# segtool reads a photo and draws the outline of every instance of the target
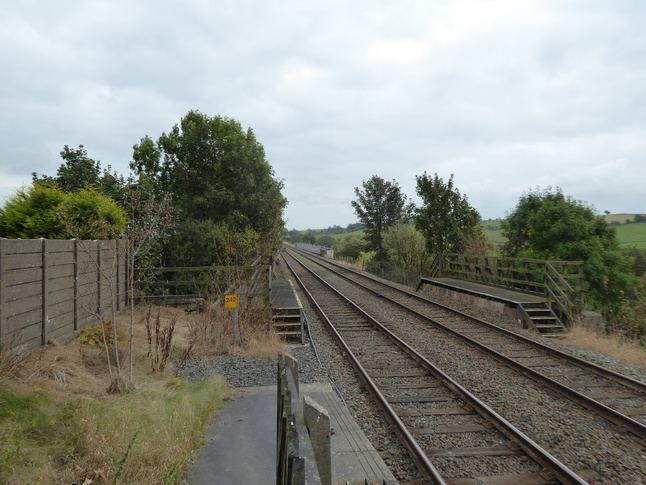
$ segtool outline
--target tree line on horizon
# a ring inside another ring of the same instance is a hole
[[[496,252],[500,256],[531,259],[567,261],[583,261],[586,294],[588,308],[602,313],[610,328],[617,328],[631,337],[646,338],[646,251],[620,247],[614,228],[589,205],[564,194],[561,188],[529,190],[520,197],[516,205],[500,223],[505,243],[499,248],[494,248],[487,242],[479,213],[457,189],[452,175],[445,181],[435,173],[432,177],[425,172],[416,178],[416,193],[422,203],[417,206],[403,193],[397,181],[387,181],[375,175],[354,189],[356,198],[351,204],[364,230],[363,238],[338,237],[310,235],[314,241],[335,248],[335,255],[362,262],[369,271],[379,274],[394,274],[411,273],[417,277],[427,271],[434,254],[457,253],[468,255],[484,255]]]

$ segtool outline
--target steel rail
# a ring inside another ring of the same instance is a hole
[[[565,396],[572,401],[596,413],[633,435],[641,445],[646,446],[646,425],[645,425],[602,403],[570,388],[552,379],[529,367],[525,366],[479,342],[468,337],[413,309],[335,271],[326,267],[328,270],[408,312],[417,317],[442,329],[520,372],[526,376]],[[534,341],[495,326],[491,324],[420,297],[416,295],[397,289],[408,296],[415,296],[430,304],[439,306],[446,310],[477,323],[482,323],[496,331],[503,330],[505,335],[517,336],[530,345],[535,345]],[[325,267],[311,258],[307,258],[316,264]],[[560,353],[549,353],[557,357],[561,357]],[[579,359],[574,358],[574,363],[579,364]],[[562,353],[563,356],[573,357],[566,354]],[[594,370],[599,366],[592,365]],[[536,346],[542,347],[542,343]]]
[[[433,364],[426,358],[367,313],[346,296],[333,287],[311,269],[306,266],[296,258],[295,259],[312,275],[366,318],[381,332],[426,368],[449,388],[496,426],[496,428],[511,440],[517,443],[524,452],[545,469],[550,471],[561,483],[584,485],[588,483],[554,457],[469,391]],[[421,452],[422,462],[430,465],[435,474],[436,470],[426,455],[369,376],[352,351],[323,311],[290,264],[286,261],[288,266],[301,286],[313,302],[329,328],[341,344],[372,393],[376,397],[383,409],[387,411],[389,419],[395,426],[398,436],[402,433],[405,438],[405,444],[409,450],[414,448],[416,456]]]
[[[399,439],[409,452],[412,459],[415,463],[422,475],[434,485],[446,485],[446,483],[412,435],[399,418],[394,410],[390,405],[369,376],[355,355],[336,329],[317,301],[303,282],[289,262],[285,258],[285,262],[303,290],[307,295],[328,328],[339,342],[352,364],[359,374],[362,380],[368,388],[370,392],[377,401],[380,407],[385,414],[388,421],[392,424]]]
[[[319,352],[311,331],[309,323],[305,315],[303,314],[305,321],[306,325],[306,329],[309,341],[319,365],[326,367],[321,360]],[[335,391],[341,400],[345,408],[348,409],[348,406],[342,393],[328,372],[327,375],[328,379],[333,387],[334,387]],[[287,261],[284,262],[287,263]]]
[[[547,353],[575,364],[590,369],[607,378],[612,379],[626,386],[641,392],[646,392],[646,383],[637,380],[601,366],[558,350],[507,329],[502,328],[486,321],[451,308],[440,303],[434,302],[413,292],[405,290],[371,276],[329,260],[325,258],[325,262],[369,280],[417,300],[437,307],[470,320],[509,337],[538,348]],[[349,278],[343,274],[330,269],[343,278],[353,282],[380,297],[387,298],[379,292]],[[324,259],[309,254],[305,251],[294,249],[305,257],[320,265],[319,259]]]

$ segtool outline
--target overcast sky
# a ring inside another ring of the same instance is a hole
[[[253,129],[279,179],[283,179],[289,204],[285,214],[288,229],[323,228],[357,222],[351,204],[355,188],[374,175],[397,181],[407,195],[415,200],[415,175],[437,174],[446,181],[454,173],[454,183],[485,219],[503,217],[529,188],[561,187],[565,194],[594,206],[599,213],[646,213],[646,3],[642,0],[478,0],[474,1],[288,0],[127,0],[16,0],[0,6],[0,201],[31,181],[31,173],[55,175],[63,146],[84,145],[90,157],[126,175],[134,144],[147,134],[155,139],[172,128],[190,110],[229,117]]]

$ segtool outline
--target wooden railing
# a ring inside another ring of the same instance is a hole
[[[249,302],[259,298],[268,302],[271,284],[271,267],[267,265],[256,265],[249,266],[214,266],[192,267],[152,268],[136,268],[135,274],[137,293],[136,297],[143,300],[153,300],[172,301],[215,297],[230,293],[235,289],[235,294]]]
[[[582,274],[581,277],[581,288],[577,287],[576,289],[557,271],[552,262],[545,261],[545,289],[549,307],[556,307],[562,314],[566,316],[568,321],[572,322],[576,314],[580,313],[583,308]],[[581,271],[583,266],[581,265]]]
[[[584,282],[582,261],[552,261],[517,258],[505,258],[489,256],[479,256],[449,253],[436,255],[432,265],[432,277],[446,277],[466,280],[538,295],[545,296],[551,304],[570,321],[582,310],[584,305],[583,296]]]

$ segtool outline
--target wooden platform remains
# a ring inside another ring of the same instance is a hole
[[[286,340],[303,343],[303,329],[302,306],[291,280],[273,280],[271,286],[270,301],[271,311],[272,329],[277,333],[284,336]]]
[[[556,336],[561,335],[567,331],[562,322],[549,306],[548,298],[542,296],[474,282],[452,278],[422,278],[418,289],[423,288],[449,296],[455,299],[469,303],[516,318],[521,322],[524,328],[532,328],[547,336]]]

